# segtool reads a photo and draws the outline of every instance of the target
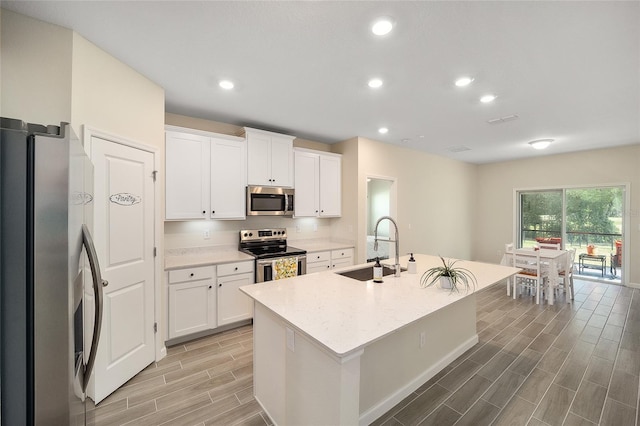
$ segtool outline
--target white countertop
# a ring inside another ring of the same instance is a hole
[[[471,270],[479,282],[474,291],[455,293],[435,287],[421,288],[419,284],[421,275],[426,269],[441,264],[440,257],[416,254],[418,274],[402,273],[401,277],[385,276],[383,283],[377,284],[370,281],[363,282],[339,275],[332,271],[317,273],[240,287],[243,292],[281,317],[286,321],[315,340],[336,356],[343,357],[425,316],[506,278],[518,272],[518,268],[461,260],[456,265]],[[342,271],[357,269],[365,265],[342,268]],[[401,265],[406,266],[408,256],[402,256]]]
[[[170,270],[183,268],[205,266],[229,263],[240,261],[253,260],[255,259],[251,256],[237,250],[237,246],[216,246],[212,247],[202,247],[190,248],[170,249],[165,251],[165,270]],[[291,246],[305,250],[310,253],[350,248],[354,247],[353,243],[324,240],[300,240],[288,242]]]
[[[253,261],[254,257],[238,251],[236,247],[209,247],[199,248],[177,249],[168,250],[165,253],[165,270],[170,270],[183,268],[204,266],[222,264],[243,261]]]
[[[355,243],[324,240],[289,240],[288,244],[294,247],[299,248],[305,250],[310,253],[343,249],[350,248],[354,248],[354,244]]]

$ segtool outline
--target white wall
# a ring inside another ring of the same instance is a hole
[[[1,54],[0,109],[3,117],[17,118],[27,122],[49,125],[59,125],[60,121],[71,122],[71,82],[72,32],[64,28],[37,20],[6,10],[2,8],[0,50]]]
[[[630,205],[626,207],[625,215],[629,222],[629,240],[624,242],[630,253],[629,262],[630,271],[626,282],[640,283],[640,265],[634,261],[640,248],[640,145],[546,156],[514,161],[483,165],[478,167],[478,200],[474,215],[477,232],[474,241],[474,258],[480,261],[491,262],[498,262],[505,243],[514,241],[514,189],[557,188],[575,186],[594,186],[606,184],[619,184],[630,183]]]

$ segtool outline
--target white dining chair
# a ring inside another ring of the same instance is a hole
[[[571,249],[567,251],[565,263],[560,271],[559,270],[558,277],[562,282],[564,290],[567,295],[567,302],[574,299],[573,271],[574,267],[576,250],[575,249]]]
[[[514,250],[513,253],[513,266],[523,269],[513,277],[513,298],[516,299],[519,293],[518,289],[527,289],[530,291],[534,291],[536,304],[539,304],[544,285],[544,281],[543,266],[540,260],[540,252],[536,250],[529,254],[523,255]]]
[[[506,266],[513,266],[513,258],[512,254],[514,250],[514,243],[506,243],[505,246],[504,257],[505,261],[503,264]],[[511,296],[511,288],[513,284],[513,277],[509,277],[507,280],[507,296]]]

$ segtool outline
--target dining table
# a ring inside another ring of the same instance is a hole
[[[546,294],[546,298],[551,306],[552,304],[553,306],[555,290],[559,283],[559,271],[563,269],[566,264],[568,250],[541,249],[532,247],[525,247],[515,249],[517,255],[522,256],[535,258],[538,251],[540,255],[540,261],[546,265],[541,272],[547,279],[549,290]],[[504,253],[501,261],[501,265],[510,265],[510,261],[509,256],[514,253],[511,250]]]

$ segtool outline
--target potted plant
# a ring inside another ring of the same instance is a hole
[[[459,261],[455,260],[445,260],[441,255],[442,266],[433,267],[425,271],[420,280],[421,287],[426,287],[431,286],[439,282],[441,288],[447,288],[453,291],[459,292],[459,286],[464,286],[464,289],[468,291],[469,287],[473,285],[474,289],[477,282],[476,278],[472,272],[465,268],[454,266]]]

